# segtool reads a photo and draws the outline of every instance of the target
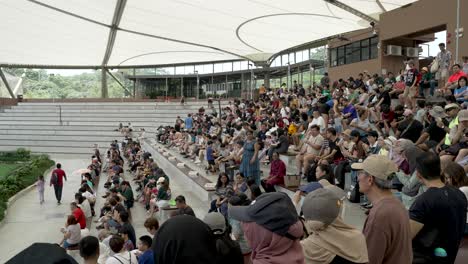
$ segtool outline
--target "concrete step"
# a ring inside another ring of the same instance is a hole
[[[150,106],[154,105],[169,106],[177,106],[181,103],[177,100],[178,101],[162,102],[19,102],[18,105],[21,106],[42,105],[45,106],[56,106],[60,105],[71,106],[102,106],[100,105],[109,106],[111,105],[116,106]],[[201,100],[197,101],[191,101],[186,103],[185,105],[208,105],[207,100]],[[222,100],[222,104],[227,104],[228,101]]]
[[[45,140],[15,140],[17,141],[0,139],[0,146],[16,146],[17,148],[24,147],[60,147],[77,148],[81,148],[92,149],[94,144],[98,144],[100,146],[108,148],[111,142],[109,141],[72,141],[74,140],[67,141]]]
[[[159,109],[163,110],[174,109],[180,110],[189,109],[192,111],[198,110],[201,106],[193,105],[176,105],[172,106],[166,105],[160,105],[162,106],[157,105],[149,106],[150,105],[142,106],[129,106],[107,105],[83,105],[85,106],[71,105],[73,106],[63,105],[65,106],[60,106],[62,110],[70,110],[74,109],[79,110],[79,109],[88,110],[109,109],[116,110],[120,109],[143,110],[150,110]],[[27,106],[14,106],[10,109],[48,109],[52,110],[55,109],[59,109],[59,106],[41,105],[29,105]],[[203,107],[206,109],[208,108],[204,105]],[[219,107],[216,104],[215,107]]]
[[[0,125],[26,125],[59,126],[61,125],[65,126],[95,126],[108,127],[114,129],[118,127],[119,122],[113,121],[66,121],[62,122],[62,124],[58,121],[32,120],[0,120]],[[174,123],[172,120],[171,122],[165,121],[156,121],[154,122],[131,122],[133,127],[136,129],[142,128],[146,128],[157,127],[161,125],[173,125]]]
[[[102,126],[98,125],[90,126],[79,126],[71,125],[65,126],[55,125],[51,125],[43,126],[45,125],[40,125],[20,124],[17,123],[13,124],[6,124],[0,125],[0,132],[3,130],[16,130],[21,131],[28,130],[35,131],[32,133],[36,133],[38,131],[46,131],[69,132],[75,132],[73,131],[79,132],[84,131],[81,133],[88,133],[85,131],[91,131],[94,133],[104,133],[101,135],[118,135],[121,133],[113,130],[117,129],[118,125],[108,126],[109,125]],[[157,127],[145,127],[146,132],[150,131],[154,131]],[[133,127],[138,130],[141,127]]]
[[[166,112],[150,110],[152,111],[142,110],[147,112],[124,111],[126,112],[113,112],[109,111],[105,112],[98,112],[94,111],[84,112],[66,112],[62,111],[62,117],[104,117],[117,118],[121,117],[128,118],[134,118],[145,117],[149,118],[166,117],[170,117],[179,115],[185,117],[189,112],[185,112],[180,110],[164,111]],[[37,117],[41,116],[46,117],[59,117],[60,113],[57,111],[42,112],[38,111],[18,111],[16,112],[8,112],[0,113],[0,117],[9,117],[7,116],[16,117]]]
[[[23,140],[34,141],[48,140],[55,141],[80,141],[103,142],[110,142],[113,140],[122,140],[125,138],[121,135],[115,136],[104,136],[96,135],[92,133],[88,133],[84,135],[56,135],[55,133],[45,134],[2,134],[0,131],[1,136],[1,140],[10,140],[15,141],[15,140],[19,141]]]
[[[123,137],[123,135],[119,132],[113,132],[103,131],[95,130],[97,131],[87,130],[55,130],[49,129],[45,130],[37,129],[5,129],[0,126],[0,135],[11,135],[15,136],[16,135],[21,136],[19,135],[32,136],[36,135],[55,136],[83,136],[106,137],[114,138]]]
[[[160,121],[167,122],[171,122],[171,121],[175,123],[175,117],[145,117],[147,116],[139,117],[129,117],[121,116],[123,117],[93,116],[84,117],[78,116],[62,116],[61,119],[63,122],[74,121],[100,122],[113,122],[118,126],[120,122],[124,123],[128,123],[128,122],[132,123],[145,122],[156,122]],[[23,121],[58,121],[60,120],[59,116],[0,116],[0,121],[6,121],[11,120],[20,122]]]
[[[0,150],[5,151],[14,151],[20,148],[24,148],[29,150],[33,153],[42,154],[46,154],[57,155],[66,154],[71,155],[69,154],[85,155],[89,157],[94,153],[92,147],[82,147],[84,148],[76,147],[71,148],[64,146],[53,147],[47,146],[20,146],[4,145],[0,145]],[[107,148],[99,148],[102,155],[106,154]]]

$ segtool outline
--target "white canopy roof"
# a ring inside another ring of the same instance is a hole
[[[71,66],[109,66],[156,65],[241,59],[250,59],[249,55],[262,53],[275,54],[292,47],[342,33],[369,27],[369,19],[382,12],[397,8],[415,0],[329,0],[131,0],[0,0],[0,34],[1,38],[0,55],[0,65]],[[357,9],[361,14],[352,11]]]

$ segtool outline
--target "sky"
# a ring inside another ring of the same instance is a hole
[[[420,54],[424,57],[431,56],[436,56],[439,51],[438,44],[441,43],[445,43],[446,41],[446,31],[442,31],[435,34],[435,39],[433,42],[429,42],[428,45],[421,45],[423,52]],[[91,73],[94,71],[92,70],[62,70],[50,69],[46,71],[50,74],[59,74],[63,76],[69,76],[78,75],[82,73]]]

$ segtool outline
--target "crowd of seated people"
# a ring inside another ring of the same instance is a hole
[[[144,223],[153,238],[154,263],[435,263],[454,263],[464,235],[468,235],[467,215],[468,129],[468,113],[466,102],[467,82],[458,65],[454,64],[445,84],[437,84],[427,67],[419,70],[409,60],[396,77],[391,72],[384,75],[363,72],[347,79],[331,80],[327,75],[317,84],[306,89],[296,82],[292,87],[282,86],[275,89],[263,86],[261,96],[254,100],[237,99],[230,101],[219,112],[202,109],[183,118],[178,117],[174,125],[157,128],[156,141],[179,152],[187,159],[206,168],[206,173],[218,175],[213,199],[207,207],[208,215],[199,219],[189,210],[183,196],[175,198],[176,211],[169,217],[163,216],[163,209],[171,206],[173,196],[169,178],[148,153],[143,151],[139,143],[129,139],[120,147],[111,147],[107,154],[109,191],[99,221],[106,236],[103,240],[114,245],[113,252],[130,260],[133,256],[125,252],[136,246],[136,237],[129,223],[129,212],[134,203],[129,200],[130,181],[137,185],[137,199],[148,211],[149,219]],[[295,155],[296,173],[304,179],[293,201],[274,186],[284,184],[288,165],[282,161],[282,155]],[[345,222],[341,214],[345,199],[363,205],[368,215],[362,231]],[[129,161],[128,167],[133,179],[122,180],[124,159]],[[160,228],[155,216],[164,222]]]
[[[466,182],[450,185],[449,178],[457,177],[453,171],[450,176],[442,177],[442,172],[448,165],[457,167],[459,173],[465,177],[468,171],[467,142],[468,133],[467,86],[466,74],[461,71],[462,66],[454,64],[450,67],[449,77],[441,88],[427,67],[417,70],[413,61],[407,61],[404,69],[396,77],[391,73],[381,75],[364,72],[355,77],[333,81],[328,80],[307,89],[298,84],[290,88],[285,86],[275,89],[266,88],[257,100],[235,100],[228,102],[219,115],[211,115],[203,111],[190,114],[184,119],[178,118],[174,126],[164,128],[158,135],[158,140],[171,148],[175,148],[198,164],[203,163],[210,172],[218,173],[217,196],[211,203],[210,212],[219,212],[229,219],[229,211],[225,205],[231,198],[240,195],[236,190],[237,181],[248,183],[246,189],[250,192],[252,186],[259,191],[259,196],[263,196],[261,189],[267,193],[275,190],[274,185],[283,185],[285,173],[279,157],[287,152],[296,152],[297,174],[307,181],[300,189],[299,195],[303,197],[330,184],[347,191],[351,188],[355,194],[348,191],[346,197],[353,202],[360,202],[370,215],[381,207],[370,190],[362,190],[360,170],[353,169],[355,164],[361,164],[370,157],[379,156],[398,168],[386,185],[376,179],[374,185],[380,190],[396,192],[402,208],[410,212],[411,229],[426,220],[415,209],[421,209],[423,199],[429,199],[430,182],[435,179],[422,168],[418,171],[424,157],[432,160],[442,183],[438,188],[461,188],[466,196]],[[440,231],[452,233],[453,243],[458,245],[466,229],[466,206],[462,206],[453,216],[462,229]],[[417,232],[408,235],[409,243],[419,243],[422,235]],[[234,176],[227,168],[237,164],[241,177]],[[461,192],[455,192],[454,203],[463,204],[464,196],[458,196]],[[272,164],[269,175],[262,175],[266,164]],[[248,198],[258,198],[252,193],[248,193]],[[450,210],[445,203],[440,210]],[[416,231],[424,233],[429,232],[424,228]],[[274,174],[281,170],[279,178]],[[449,257],[454,255],[445,249]],[[218,166],[224,162],[227,166]],[[329,183],[323,185],[324,179]],[[443,222],[448,219],[437,219]]]

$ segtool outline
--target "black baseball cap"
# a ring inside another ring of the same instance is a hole
[[[298,217],[296,209],[290,198],[289,198],[287,194],[279,192],[275,192],[273,193],[265,193],[261,195],[248,206],[230,206],[228,213],[231,218],[244,222],[253,222],[281,236],[288,236],[288,229],[298,221]]]

